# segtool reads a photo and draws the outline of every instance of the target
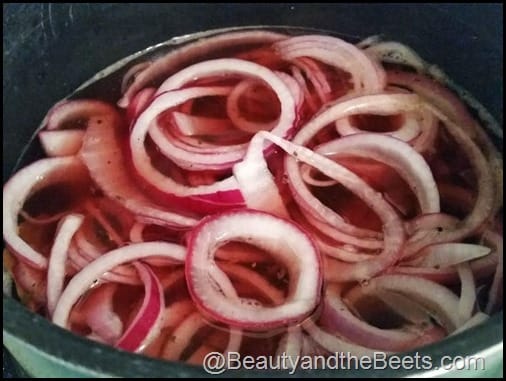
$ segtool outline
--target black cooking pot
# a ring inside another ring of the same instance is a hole
[[[210,29],[251,25],[287,25],[331,30],[352,42],[377,33],[410,45],[425,59],[442,67],[452,79],[476,97],[502,125],[502,84],[503,32],[502,5],[488,5],[322,4],[109,4],[9,4],[4,6],[4,58],[3,103],[4,109],[3,174],[4,182],[11,174],[26,145],[48,109],[95,73],[123,57],[172,37]],[[163,362],[120,351],[83,339],[53,325],[43,318],[31,313],[9,296],[4,296],[3,343],[30,375],[49,377],[64,376],[181,377],[208,375],[200,368],[177,363]],[[418,351],[420,355],[428,355],[436,365],[443,356],[481,356],[485,358],[485,370],[481,375],[502,375],[502,336],[503,312],[495,315],[485,324]],[[392,376],[451,374],[456,370],[434,370],[424,373],[419,369],[343,370],[297,371],[296,375],[326,377]],[[228,371],[223,376],[277,376],[276,372]],[[30,149],[21,162],[26,162],[38,153]],[[465,375],[476,375],[469,370]]]

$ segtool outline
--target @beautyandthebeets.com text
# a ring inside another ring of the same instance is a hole
[[[422,356],[417,352],[413,355],[388,355],[383,352],[376,352],[371,356],[357,356],[347,352],[338,352],[331,355],[291,356],[285,353],[274,356],[256,356],[242,355],[237,352],[229,352],[225,354],[218,352],[211,352],[204,358],[203,367],[208,374],[221,374],[229,370],[283,370],[293,374],[298,370],[382,370],[386,369],[397,370],[417,370],[421,371],[436,370],[466,370],[485,371],[485,359],[481,357],[443,356],[438,364],[435,364],[431,357],[426,355]]]

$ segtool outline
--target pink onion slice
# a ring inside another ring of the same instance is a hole
[[[85,124],[81,122],[87,122],[89,118],[99,115],[109,115],[114,108],[110,105],[102,101],[91,99],[80,99],[76,100],[67,100],[58,103],[48,112],[47,117],[46,130],[50,131],[53,130],[59,130],[63,128],[66,123],[73,122]]]
[[[342,352],[361,357],[364,356],[372,357],[376,353],[380,352],[389,353],[385,351],[380,351],[377,349],[371,349],[348,341],[338,336],[326,332],[316,325],[310,318],[303,323],[303,328],[313,340],[328,352],[333,353]]]
[[[47,307],[50,315],[52,314],[63,289],[65,277],[65,268],[69,246],[74,235],[81,225],[84,218],[82,215],[70,214],[62,219],[58,228],[51,251],[48,265],[47,278]]]
[[[271,43],[286,38],[283,34],[266,31],[252,30],[254,31],[237,31],[221,34],[216,36],[206,37],[170,52],[163,57],[155,61],[147,68],[138,74],[122,98],[118,102],[119,107],[127,107],[132,97],[140,90],[154,81],[159,80],[170,75],[179,70],[185,65],[200,58],[230,47],[239,46],[252,46]]]
[[[285,206],[277,185],[272,174],[269,169],[263,153],[264,139],[261,135],[257,134],[251,139],[248,150],[242,162],[234,165],[233,170],[234,177],[236,179],[247,206],[249,208],[272,213],[280,217],[288,218],[289,214]]]
[[[452,266],[482,257],[490,254],[491,249],[485,246],[472,244],[458,243],[448,243],[444,244],[437,244],[428,246],[420,251],[415,258],[407,262],[404,262],[403,265],[422,267],[426,267],[443,268]]]
[[[173,112],[172,115],[175,125],[181,134],[188,136],[203,135],[208,135],[217,136],[234,131],[234,127],[231,121],[224,119],[213,118],[189,115],[179,112]]]
[[[339,286],[334,285],[327,288],[324,300],[324,305],[320,320],[321,325],[330,333],[336,333],[354,343],[370,348],[392,351],[401,351],[411,349],[420,345],[420,341],[426,342],[426,338],[431,339],[430,331],[430,327],[423,328],[419,326],[417,330],[410,330],[409,327],[403,327],[399,329],[382,329],[375,327],[355,316],[348,308],[341,298],[341,291]]]
[[[45,153],[48,157],[69,156],[77,154],[81,148],[85,132],[81,130],[50,130],[39,132],[38,136]]]
[[[190,342],[192,338],[197,332],[197,331],[206,326],[206,322],[198,312],[194,312],[182,321],[176,329],[171,334],[169,340],[167,340],[161,354],[161,357],[168,360],[179,360],[183,352]]]
[[[252,210],[238,210],[205,218],[192,232],[190,236],[188,256],[185,268],[188,288],[193,299],[199,308],[214,319],[232,326],[254,330],[264,330],[300,321],[309,315],[317,305],[321,286],[321,264],[317,250],[308,235],[290,222],[266,213]],[[215,249],[221,242],[237,240],[257,244],[287,266],[289,278],[292,282],[289,294],[282,305],[268,307],[246,305],[236,298],[223,295],[220,288],[225,284],[215,284],[219,269],[214,261]]]
[[[417,197],[422,214],[431,213],[438,213],[440,210],[439,195],[435,181],[431,171],[424,158],[408,144],[393,137],[371,133],[363,133],[355,135],[349,136],[328,142],[318,146],[314,151],[320,154],[333,157],[341,155],[349,155],[370,158],[381,162],[395,169],[399,174],[407,183]]]
[[[327,260],[325,275],[328,280],[340,281],[359,280],[369,279],[394,263],[399,258],[404,240],[404,229],[398,215],[384,198],[364,181],[344,167],[325,157],[315,153],[305,147],[299,146],[273,135],[268,132],[258,132],[276,144],[291,156],[302,162],[313,166],[327,176],[338,181],[366,202],[378,215],[383,223],[384,246],[382,253],[373,259],[352,264],[346,263],[339,263],[334,260]]]
[[[363,284],[356,286],[345,295],[346,298],[354,298],[353,293],[359,293],[374,294],[379,290],[394,292],[407,296],[414,300],[429,312],[436,320],[448,332],[453,332],[460,324],[460,320],[458,315],[459,305],[459,300],[457,296],[447,288],[437,283],[416,277],[403,275],[381,275]]]
[[[488,297],[488,301],[486,306],[485,311],[489,314],[497,310],[502,306],[503,300],[503,240],[502,236],[492,231],[489,230],[484,233],[484,240],[489,241],[494,250],[497,254],[498,258],[493,280],[489,293]]]
[[[126,330],[116,344],[118,348],[129,351],[139,352],[153,340],[154,340],[160,331],[163,313],[165,307],[163,290],[159,280],[150,268],[150,267],[138,262],[133,262],[145,287],[145,296],[141,306],[130,326]]]
[[[476,300],[476,292],[475,283],[472,271],[468,263],[462,263],[457,266],[457,270],[461,283],[461,289],[459,301],[458,316],[460,320],[459,326],[460,326],[470,319],[473,313],[474,308]]]
[[[391,115],[415,110],[419,108],[421,100],[416,95],[408,94],[378,94],[361,96],[338,102],[322,110],[313,119],[303,126],[292,140],[294,144],[303,146],[308,144],[313,137],[326,126],[344,117],[359,114]],[[361,229],[345,222],[342,217],[324,205],[312,195],[310,190],[304,182],[298,166],[297,158],[287,154],[285,161],[285,169],[294,199],[299,206],[314,218],[321,220],[348,234],[363,237],[374,237],[378,234],[367,229]]]
[[[316,35],[306,35],[293,37],[273,44],[274,47],[284,59],[291,60],[301,57],[309,57],[334,67],[337,67],[351,74],[353,83],[356,90],[367,92],[377,92],[382,90],[385,85],[385,74],[380,66],[374,62],[362,51],[353,45],[335,37]]]
[[[179,325],[183,319],[184,319],[191,313],[195,311],[195,306],[192,301],[188,299],[183,299],[185,300],[178,301],[171,304],[165,309],[164,313],[163,324],[163,328],[170,327],[175,327]]]
[[[134,126],[130,140],[134,166],[142,173],[148,170],[145,163],[145,154],[141,145],[145,138],[151,122],[159,113],[168,108],[173,107],[190,99],[207,95],[207,89],[214,89],[204,87],[200,88],[180,90],[177,94],[173,92],[166,94],[162,93],[176,90],[196,79],[209,76],[224,75],[242,75],[251,77],[262,81],[273,90],[279,100],[281,109],[279,118],[271,130],[275,134],[285,137],[291,135],[296,118],[296,106],[295,101],[289,88],[281,78],[269,69],[254,63],[237,59],[218,59],[203,62],[190,66],[171,76],[159,87],[155,101],[140,115]],[[192,165],[192,169],[222,169],[242,159],[246,151],[246,145],[239,145],[237,150],[214,156],[194,154],[185,157],[179,164]],[[166,140],[164,146],[160,148],[165,155],[170,155],[174,147]],[[150,129],[150,136],[156,141],[161,138],[159,129]]]
[[[63,292],[56,306],[52,319],[54,323],[62,327],[67,327],[69,315],[73,306],[78,300],[89,288],[91,284],[105,273],[112,270],[117,266],[125,263],[150,257],[163,257],[182,262],[185,262],[186,253],[186,249],[180,245],[164,242],[151,242],[128,245],[108,252],[89,264],[73,277]]]
[[[153,203],[137,188],[127,171],[125,154],[123,154],[120,140],[117,135],[120,124],[117,113],[115,112],[107,116],[94,117],[90,119],[81,152],[81,156],[89,171],[91,176],[106,195],[116,201],[136,215],[138,221],[148,219],[150,223],[168,226],[179,226],[188,227],[193,225],[198,221],[191,217],[178,214],[165,209]]]
[[[18,216],[26,200],[35,192],[49,185],[64,182],[68,182],[73,180],[80,181],[89,177],[86,168],[78,158],[71,156],[67,157],[42,159],[25,167],[19,171],[4,185],[3,194],[3,235],[6,242],[12,253],[16,255],[21,259],[40,269],[46,268],[48,264],[48,260],[42,254],[35,250],[18,236]]]

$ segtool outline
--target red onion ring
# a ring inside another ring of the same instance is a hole
[[[51,316],[63,289],[65,277],[65,266],[67,258],[69,246],[74,235],[81,225],[83,221],[84,217],[81,215],[70,214],[62,219],[58,228],[51,251],[48,264],[47,277],[47,308]]]
[[[115,345],[121,349],[129,351],[138,352],[144,349],[150,342],[156,338],[160,331],[163,313],[165,307],[163,290],[160,282],[149,266],[137,262],[133,262],[145,287],[145,296],[142,304],[140,308],[132,322]]]
[[[310,314],[317,304],[319,291],[321,286],[320,259],[315,246],[306,234],[290,222],[262,212],[250,210],[240,210],[207,217],[190,233],[188,257],[185,268],[188,288],[193,299],[199,308],[214,319],[232,326],[256,330],[262,330],[299,321]],[[216,285],[215,280],[218,276],[217,267],[214,261],[214,248],[224,241],[239,240],[246,242],[256,242],[261,239],[261,247],[266,249],[288,267],[289,279],[295,280],[283,305],[269,307],[245,305],[235,298],[224,296],[219,290],[224,284]],[[285,240],[289,245],[284,245]]]
[[[3,232],[4,238],[11,252],[21,259],[28,262],[33,266],[39,269],[43,269],[47,267],[49,261],[41,253],[35,250],[18,235],[17,228],[17,218],[26,200],[38,190],[52,184],[75,179],[79,181],[88,177],[86,168],[77,157],[66,157],[42,159],[31,164],[18,171],[4,186],[3,193]]]
[[[50,130],[39,132],[38,136],[40,140],[43,149],[47,156],[50,157],[69,156],[76,155],[79,151],[82,145],[83,139],[85,132],[81,130]]]
[[[72,307],[77,301],[82,294],[86,292],[95,279],[119,265],[125,263],[153,256],[165,257],[174,260],[184,262],[186,255],[185,248],[175,244],[164,242],[151,242],[145,243],[133,244],[110,251],[89,264],[73,277],[63,292],[56,306],[52,319],[54,323],[62,327],[67,327],[69,315]]]

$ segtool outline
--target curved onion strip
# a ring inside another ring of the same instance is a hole
[[[372,349],[353,343],[347,341],[336,335],[327,333],[316,325],[312,320],[307,320],[302,324],[303,329],[309,334],[311,338],[328,352],[333,353],[342,352],[361,357],[366,356],[370,357],[379,352],[390,353],[385,351],[379,351],[376,349]]]
[[[335,269],[336,261],[328,260],[325,275],[328,280],[338,281],[363,280],[374,276],[395,262],[401,254],[401,250],[404,240],[404,231],[401,221],[393,209],[378,192],[374,191],[366,182],[335,162],[304,147],[299,146],[266,132],[259,132],[266,138],[272,141],[290,155],[307,164],[312,165],[327,176],[338,181],[363,200],[377,213],[383,223],[384,246],[382,253],[373,259],[352,264],[346,263],[339,263]]]
[[[292,140],[293,144],[304,146],[323,128],[339,119],[356,114],[364,114],[391,115],[415,110],[419,108],[421,102],[418,96],[410,94],[379,94],[356,97],[337,103],[323,110],[304,126],[300,130]],[[299,170],[297,158],[289,154],[285,160],[285,168],[290,188],[297,204],[310,215],[348,234],[363,237],[376,237],[377,233],[348,224],[337,214],[314,197],[304,182]]]
[[[156,117],[160,113],[167,108],[181,103],[188,99],[196,98],[209,93],[209,88],[202,88],[192,88],[171,92],[164,93],[157,97],[143,113],[139,117],[135,123],[130,136],[130,145],[132,157],[132,163],[136,172],[145,181],[157,191],[167,195],[172,195],[178,197],[193,197],[204,200],[206,196],[211,196],[224,203],[240,206],[242,202],[242,197],[237,189],[236,183],[234,179],[230,177],[226,179],[207,186],[188,187],[177,183],[154,168],[145,147],[144,142],[151,123]],[[163,138],[163,133],[159,132]],[[155,129],[153,131],[159,131]]]
[[[146,61],[145,62],[141,62],[130,67],[124,75],[121,84],[121,93],[124,94],[127,90],[130,85],[135,81],[135,77],[148,68],[152,63],[153,62]]]
[[[427,311],[409,297],[398,293],[378,290],[376,296],[380,299],[392,310],[404,319],[417,325],[421,325],[430,323],[430,316]],[[357,302],[347,299],[352,305]]]
[[[346,294],[346,298],[354,298],[353,294],[357,292],[375,295],[374,294],[379,290],[394,292],[407,296],[414,300],[430,313],[436,320],[440,324],[444,327],[447,332],[451,332],[461,325],[458,313],[459,300],[455,294],[445,287],[437,283],[416,277],[403,275],[382,275],[370,280],[366,283],[355,287]]]
[[[458,313],[460,321],[459,327],[471,318],[476,300],[475,287],[475,283],[471,269],[468,263],[462,263],[457,266],[457,270],[461,283],[461,292],[459,302]]]
[[[299,57],[309,57],[315,59],[333,67],[337,67],[351,74],[355,90],[362,90],[366,92],[377,92],[382,90],[385,85],[385,74],[382,68],[376,63],[371,60],[364,52],[353,45],[335,37],[314,35],[306,35],[293,37],[273,44],[275,49],[281,57],[288,60],[292,60]]]
[[[118,286],[116,283],[105,283],[90,295],[85,301],[85,307],[83,312],[86,322],[91,329],[93,333],[105,342],[112,345],[120,338],[123,331],[123,324],[119,316],[114,312],[113,305],[113,298]]]
[[[308,88],[305,80],[300,69],[296,66],[292,66],[291,69],[292,76],[297,83],[302,92],[303,99],[307,104],[309,108],[312,113],[316,112],[318,109],[318,103],[315,99],[315,96],[310,92]]]
[[[86,292],[95,279],[99,278],[105,273],[113,269],[118,265],[145,258],[152,256],[166,257],[181,262],[185,261],[186,251],[184,247],[175,244],[164,242],[149,242],[147,243],[132,244],[111,251],[101,256],[84,268],[72,278],[62,294],[56,306],[52,319],[55,324],[63,327],[67,327],[68,318],[71,308],[77,301],[82,294]]]
[[[432,214],[428,214],[420,215],[406,222],[405,223],[405,228],[407,233],[410,237],[409,241],[414,241],[420,237],[415,235],[421,232],[434,229],[443,228],[455,228],[459,221],[456,217],[443,213],[434,213]]]
[[[134,126],[130,140],[133,162],[138,170],[143,169],[144,161],[144,154],[139,142],[143,142],[151,121],[161,112],[166,109],[177,105],[194,98],[207,95],[206,88],[190,88],[177,92],[164,93],[175,90],[198,78],[209,76],[229,74],[244,75],[263,81],[276,95],[280,103],[281,112],[277,122],[270,131],[280,136],[290,136],[294,127],[296,106],[295,101],[290,90],[283,80],[275,73],[264,67],[251,62],[235,59],[218,59],[203,62],[188,67],[168,78],[160,87],[157,92],[158,97],[154,101],[139,117]],[[221,169],[229,167],[234,163],[242,159],[246,151],[247,145],[237,145],[237,150],[212,156],[196,154],[186,155],[178,161],[178,164],[186,166],[192,164],[191,169]],[[159,145],[162,152],[167,156],[176,154],[170,153],[176,148],[166,139],[163,146]],[[149,131],[151,136],[155,142],[162,137],[159,129],[154,128]],[[182,156],[185,152],[179,152]]]
[[[294,64],[300,68],[304,73],[313,86],[320,99],[323,104],[331,100],[331,97],[330,97],[332,89],[325,75],[319,66],[312,60],[306,57],[300,57],[293,60]]]
[[[153,203],[138,189],[129,175],[125,164],[126,158],[122,151],[120,139],[116,136],[120,123],[117,113],[115,112],[107,116],[96,117],[91,118],[86,133],[81,154],[82,159],[88,168],[93,179],[107,196],[115,200],[136,215],[136,219],[149,219],[150,223],[159,225],[188,227],[194,225],[197,221],[196,219],[171,212]]]
[[[293,369],[299,356],[301,355],[302,349],[303,335],[302,331],[299,327],[295,326],[296,327],[289,327],[285,335],[280,339],[276,352],[276,356],[280,357],[283,359],[289,358],[290,359],[287,364],[282,359],[283,363],[281,364],[286,364],[287,368]]]
[[[234,126],[231,121],[224,119],[213,118],[189,115],[179,112],[173,112],[172,115],[175,125],[181,134],[188,136],[202,135],[219,136],[226,133],[230,133],[234,131]]]
[[[239,104],[239,99],[245,95],[251,89],[253,89],[259,85],[258,81],[251,79],[245,79],[237,84],[231,92],[227,99],[226,107],[228,116],[233,124],[240,130],[251,133],[255,133],[261,130],[271,130],[277,123],[277,121],[266,122],[264,123],[250,121],[242,116]]]
[[[57,130],[49,131],[40,131],[38,135],[44,151],[48,157],[69,156],[77,154],[82,145],[83,139],[85,132],[81,130]]]
[[[484,311],[490,314],[502,306],[503,284],[503,238],[498,234],[489,230],[485,232],[484,237],[485,240],[490,242],[492,246],[497,254],[498,258],[494,276],[492,284],[489,292],[487,305]]]
[[[235,279],[248,285],[250,289],[258,290],[258,293],[268,299],[271,304],[278,305],[282,304],[285,298],[283,292],[272,285],[262,276],[256,272],[241,265],[227,263],[223,263],[218,266],[231,278]]]
[[[333,245],[326,242],[318,237],[314,237],[315,241],[317,245],[321,252],[330,257],[340,260],[340,261],[353,263],[368,260],[374,259],[377,254],[368,254],[356,251],[345,250],[345,246],[338,244]]]
[[[43,269],[47,267],[48,261],[42,254],[35,250],[22,239],[18,236],[17,218],[26,200],[37,191],[49,185],[59,183],[63,181],[67,182],[75,179],[81,181],[88,176],[86,168],[77,157],[66,157],[42,159],[31,164],[18,171],[4,186],[3,193],[3,232],[4,238],[12,253],[39,269]]]
[[[344,233],[337,229],[331,226],[326,223],[319,220],[308,214],[305,215],[305,219],[309,224],[317,229],[321,233],[325,236],[337,241],[347,244],[366,249],[374,250],[383,248],[383,242],[380,240],[372,238],[357,237],[349,234]]]
[[[91,99],[80,99],[76,100],[66,100],[55,105],[48,113],[46,118],[47,122],[45,127],[48,131],[61,129],[67,123],[73,122],[80,123],[98,115],[109,115],[114,108],[110,105],[102,101]]]
[[[477,177],[478,196],[471,212],[467,215],[465,219],[458,224],[455,229],[445,229],[433,235],[426,235],[427,239],[422,239],[411,244],[407,247],[405,256],[409,256],[429,244],[443,243],[448,242],[457,241],[473,233],[480,228],[493,211],[495,199],[495,189],[493,179],[488,168],[487,162],[480,150],[476,145],[460,127],[455,124],[447,117],[430,104],[423,105],[433,112],[440,120],[444,122],[447,130],[466,153]]]
[[[443,268],[456,265],[488,255],[491,251],[491,249],[487,247],[473,244],[457,243],[446,243],[427,246],[418,253],[416,257],[408,262],[404,262],[403,265],[422,267],[426,267]]]
[[[431,326],[424,329],[409,331],[407,326],[400,329],[382,329],[375,327],[355,316],[348,308],[341,298],[341,292],[340,287],[335,285],[327,288],[324,299],[324,305],[320,320],[321,325],[328,331],[338,335],[356,344],[371,348],[392,351],[401,351],[410,349],[419,346],[421,341],[426,343],[439,338],[434,337],[430,332]]]
[[[251,46],[271,43],[286,38],[284,35],[267,31],[260,31],[252,31],[232,32],[204,38],[172,51],[161,58],[155,61],[145,70],[139,73],[118,103],[119,107],[127,107],[134,94],[157,79],[160,79],[169,75],[180,69],[186,64],[199,58],[224,49],[236,46]]]
[[[156,88],[151,87],[147,87],[139,91],[134,97],[128,107],[126,111],[126,118],[129,125],[139,114],[145,110],[154,97],[154,95],[156,92]]]
[[[168,360],[179,360],[183,352],[190,342],[193,336],[202,328],[206,326],[206,322],[198,312],[196,312],[191,314],[181,322],[178,326],[170,335],[170,339],[167,340],[161,353],[161,357]]]
[[[130,242],[135,243],[139,243],[144,241],[143,236],[143,232],[146,225],[142,223],[138,222],[136,222],[132,227],[129,233],[129,236]]]
[[[481,312],[478,312],[475,314],[468,320],[457,329],[448,336],[451,336],[460,333],[475,326],[482,324],[490,318],[490,316],[486,314]]]
[[[431,213],[438,213],[440,210],[439,195],[435,181],[431,171],[424,158],[409,145],[402,141],[387,135],[380,135],[372,133],[362,133],[356,135],[348,136],[322,144],[315,148],[315,152],[327,156],[350,155],[369,158],[379,161],[395,169],[398,174],[406,181],[415,195],[417,196],[422,214]]]
[[[233,168],[233,173],[248,208],[272,213],[280,217],[288,218],[289,214],[285,206],[277,185],[272,174],[269,169],[263,153],[264,141],[262,136],[256,134],[250,141],[248,150],[242,162],[236,164]]]
[[[159,280],[150,268],[150,267],[138,262],[133,262],[134,265],[138,272],[140,277],[144,284],[145,292],[145,296],[142,304],[133,321],[123,334],[116,344],[118,348],[129,351],[139,352],[147,345],[156,338],[161,328],[163,313],[165,307],[163,290]]]
[[[374,133],[378,135],[387,135],[409,143],[415,138],[420,135],[421,131],[420,123],[417,117],[414,113],[408,113],[402,116],[401,126],[397,129],[393,131]],[[336,129],[341,136],[347,136],[367,132],[354,125],[350,117],[336,120]]]
[[[91,202],[87,201],[84,205],[84,208],[88,214],[94,218],[101,226],[105,231],[109,239],[114,242],[118,246],[122,246],[124,242],[120,235],[107,219],[103,211]]]
[[[163,328],[171,327],[175,327],[179,325],[183,319],[185,319],[190,313],[195,311],[195,307],[192,301],[188,299],[183,300],[174,302],[167,307],[164,312],[163,323]]]
[[[69,248],[72,238],[83,222],[84,216],[72,214],[63,218],[58,228],[50,254],[47,273],[47,308],[51,316],[63,289],[65,276],[65,266]]]
[[[255,330],[271,328],[301,320],[309,314],[317,306],[321,284],[321,265],[318,253],[312,242],[306,234],[291,223],[266,213],[250,210],[244,210],[224,213],[206,218],[190,234],[188,257],[185,268],[188,288],[197,306],[215,319],[233,326]],[[254,242],[269,252],[287,266],[289,277],[293,282],[288,296],[282,305],[270,307],[251,307],[238,302],[236,298],[225,297],[220,291],[223,284],[216,285],[216,271],[217,267],[214,261],[214,249],[222,241],[240,240],[246,242]]]
[[[61,218],[67,214],[67,212],[58,213],[52,216],[48,217],[38,217],[40,216],[34,217],[30,216],[26,211],[22,210],[18,214],[26,221],[27,221],[32,224],[37,225],[44,225],[53,223],[60,220]]]

